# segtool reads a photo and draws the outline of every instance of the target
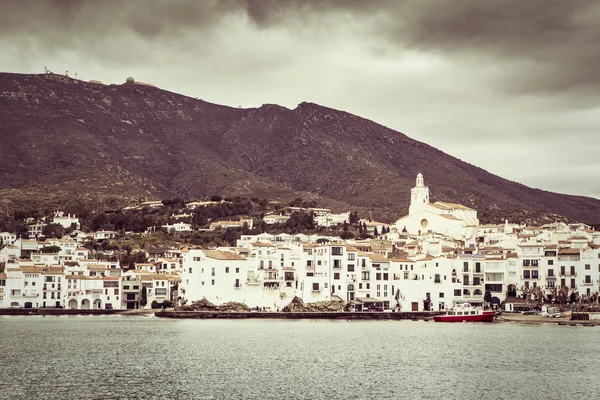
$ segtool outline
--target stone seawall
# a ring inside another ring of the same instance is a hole
[[[106,310],[102,309],[98,310],[64,309],[55,308],[7,308],[3,309],[0,309],[0,315],[8,316],[13,315],[102,315],[117,314],[127,312],[132,310]]]
[[[360,320],[428,320],[432,319],[434,315],[444,314],[444,312],[402,312],[398,313],[382,312],[222,312],[200,311],[162,311],[154,313],[156,317],[167,318],[216,319],[327,319]]]

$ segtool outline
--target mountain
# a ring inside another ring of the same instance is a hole
[[[300,197],[341,209],[384,210],[388,220],[406,214],[417,172],[422,172],[431,191],[432,201],[458,202],[476,208],[484,222],[540,216],[557,215],[593,224],[600,223],[600,200],[579,196],[564,195],[531,188],[496,176],[398,132],[357,116],[311,103],[302,103],[292,110],[276,105],[245,109],[217,105],[143,84],[106,85],[78,80],[55,74],[31,75],[0,73],[0,189],[5,193],[19,191],[50,196],[54,193],[127,195],[136,198],[163,198],[176,196],[191,199],[214,194],[239,195],[287,200]]]

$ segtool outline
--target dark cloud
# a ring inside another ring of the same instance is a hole
[[[498,63],[506,70],[498,78],[499,83],[507,92],[520,93],[530,91],[549,94],[571,89],[593,98],[600,85],[600,52],[597,48],[600,38],[600,3],[590,0],[515,0],[493,1],[470,0],[448,1],[424,0],[420,1],[322,0],[196,0],[98,1],[56,0],[32,1],[10,0],[2,3],[0,17],[0,31],[3,36],[35,34],[37,40],[50,47],[79,47],[85,50],[88,41],[98,43],[125,32],[147,41],[175,42],[186,34],[193,34],[197,44],[207,40],[209,31],[230,16],[243,16],[260,29],[266,29],[287,24],[291,21],[320,24],[331,30],[337,29],[335,17],[342,15],[361,23],[362,34],[387,41],[392,53],[408,48],[441,53],[448,57],[461,58],[474,63]]]

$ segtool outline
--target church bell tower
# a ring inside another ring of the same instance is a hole
[[[426,209],[429,202],[429,188],[424,185],[424,181],[422,173],[418,173],[416,180],[416,186],[411,189],[411,201],[409,209],[409,216],[415,213]]]

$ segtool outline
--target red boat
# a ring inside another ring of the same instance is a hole
[[[433,317],[435,322],[493,322],[496,316],[496,312],[491,310],[489,311],[485,311],[479,307],[473,307],[468,303],[463,303],[450,310],[447,311],[445,315],[437,315]]]

